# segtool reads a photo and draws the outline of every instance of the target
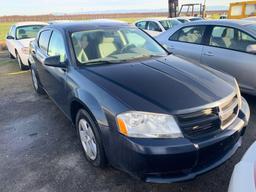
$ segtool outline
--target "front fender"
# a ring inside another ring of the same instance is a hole
[[[108,126],[108,122],[104,111],[100,104],[93,95],[84,90],[80,89],[77,89],[72,95],[71,103],[76,101],[83,105],[93,116],[97,122],[100,126]],[[71,107],[69,111],[71,112]],[[73,115],[71,114],[70,114],[71,116]]]

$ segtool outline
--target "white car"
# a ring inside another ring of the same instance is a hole
[[[159,35],[161,33],[174,27],[181,24],[177,19],[173,18],[145,18],[147,19],[140,20],[135,22],[134,25],[139,28],[143,30],[149,34],[154,37],[155,36]]]
[[[256,141],[249,149],[246,153],[242,159],[242,161],[238,163],[235,167],[229,186],[229,188],[228,192],[256,192]]]
[[[9,32],[7,35],[6,40],[6,44],[11,58],[16,58],[18,61],[19,66],[21,70],[24,70],[28,68],[29,47],[30,42],[34,40],[39,30],[43,27],[47,25],[47,23],[39,22],[19,22],[21,23],[17,23],[12,26],[11,27]]]
[[[255,21],[256,21],[256,16],[253,16],[245,18],[242,20]]]

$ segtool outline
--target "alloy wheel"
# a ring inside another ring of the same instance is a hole
[[[79,134],[82,145],[86,154],[90,160],[95,160],[97,157],[97,152],[98,152],[97,148],[96,139],[94,133],[90,124],[84,119],[80,119],[79,124]]]

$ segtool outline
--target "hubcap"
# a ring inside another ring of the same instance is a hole
[[[38,82],[36,77],[35,72],[33,69],[31,69],[32,77],[33,84],[36,90],[38,89]]]
[[[86,154],[89,158],[91,160],[95,160],[97,156],[97,148],[95,136],[90,125],[85,119],[81,119],[79,122],[79,133],[80,137],[84,150]]]

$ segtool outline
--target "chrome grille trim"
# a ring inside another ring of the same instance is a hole
[[[219,115],[221,122],[221,129],[224,129],[228,127],[229,125],[233,123],[233,121],[237,118],[239,110],[239,106],[238,97],[236,96],[230,100],[220,105],[219,111]]]
[[[239,98],[236,94],[232,94],[225,98],[213,104],[209,104],[210,108],[203,108],[199,107],[200,110],[195,111],[195,109],[189,110],[190,112],[185,113],[181,114],[177,114],[176,117],[177,121],[185,136],[192,138],[204,137],[225,129],[233,123],[237,117],[240,109],[239,102]]]

